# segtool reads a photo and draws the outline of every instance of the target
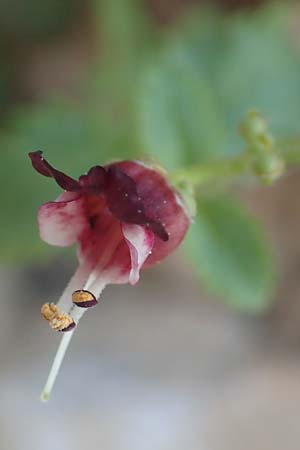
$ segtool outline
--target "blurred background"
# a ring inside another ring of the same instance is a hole
[[[0,216],[0,345],[2,361],[0,375],[0,450],[78,450],[87,446],[91,450],[241,450],[299,450],[300,433],[300,241],[299,170],[293,169],[271,188],[256,184],[230,188],[230,197],[219,198],[220,192],[202,192],[199,196],[200,213],[188,239],[187,253],[183,248],[160,266],[143,273],[138,286],[108,286],[97,309],[86,315],[76,333],[50,402],[42,405],[38,398],[59,340],[40,318],[40,305],[46,301],[56,301],[76,267],[75,251],[46,246],[39,238],[36,222],[37,206],[59,195],[59,187],[32,171],[26,153],[42,148],[52,164],[76,178],[93,165],[119,158],[147,158],[158,162],[169,169],[220,159],[244,150],[236,128],[248,109],[255,107],[267,118],[273,134],[281,139],[296,138],[300,135],[300,4],[296,1],[198,0],[43,0],[0,0],[0,196],[2,208]]]

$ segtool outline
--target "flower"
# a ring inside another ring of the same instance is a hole
[[[56,306],[55,313],[53,304],[42,307],[43,316],[53,328],[59,331],[68,331],[64,336],[58,353],[62,359],[74,329],[89,305],[94,306],[104,287],[108,284],[130,283],[134,285],[138,281],[141,268],[150,267],[166,258],[172,251],[176,249],[184,237],[190,224],[190,219],[179,195],[169,184],[165,176],[158,170],[138,161],[122,161],[113,163],[103,167],[99,166],[92,167],[88,172],[76,180],[52,167],[44,158],[41,150],[29,153],[33,167],[44,176],[54,178],[56,182],[64,191],[57,199],[41,206],[38,213],[38,222],[41,238],[49,244],[60,246],[69,246],[77,242],[79,266]],[[43,400],[48,397],[56,376],[50,373],[43,396]],[[76,298],[81,301],[74,301],[74,292]]]

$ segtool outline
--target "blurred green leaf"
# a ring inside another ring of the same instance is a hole
[[[93,21],[98,38],[102,47],[101,62],[105,61],[106,65],[102,69],[114,67],[126,66],[133,71],[132,62],[137,60],[147,49],[152,47],[155,39],[154,29],[149,16],[143,4],[138,0],[92,0],[93,12]]]
[[[298,42],[290,31],[289,15],[291,11],[289,5],[269,5],[253,14],[238,14],[225,17],[215,13],[194,13],[166,37],[160,52],[150,55],[148,64],[140,76],[139,88],[136,100],[139,120],[138,135],[141,145],[146,151],[159,159],[168,167],[173,168],[185,163],[193,163],[237,153],[243,149],[243,144],[236,130],[240,119],[250,109],[255,108],[268,118],[272,131],[276,135],[288,136],[293,133],[299,134],[299,122],[294,119],[300,116],[300,54]]]
[[[187,61],[179,49],[169,51],[145,69],[140,82],[140,88],[136,97],[136,104],[138,121],[137,134],[141,146],[146,152],[159,160],[169,169],[173,169],[189,163],[194,159],[193,155],[197,151],[199,161],[206,161],[214,156],[219,156],[224,145],[224,138],[225,130],[222,116],[218,112],[218,100],[208,80]]]
[[[112,158],[117,157],[113,153],[119,148],[125,145],[129,149],[128,156],[136,156],[144,151],[138,147],[135,137],[136,123],[136,117],[134,109],[134,103],[136,96],[137,77],[140,69],[143,65],[145,56],[155,45],[158,36],[154,32],[154,28],[143,4],[137,0],[93,0],[94,15],[93,20],[101,52],[100,57],[94,61],[87,82],[89,117],[105,134],[108,141],[112,139],[116,144],[112,152]]]
[[[218,91],[224,105],[224,112],[228,114],[229,123],[236,124],[244,111],[254,107],[267,117],[273,132],[277,135],[287,135],[299,131],[299,125],[295,119],[300,113],[300,53],[296,38],[295,42],[290,29],[290,18],[291,10],[284,5],[271,5],[252,16],[238,16],[233,23],[233,27],[226,27],[226,46],[217,79]]]
[[[270,304],[274,280],[274,275],[271,254],[261,230],[259,226],[239,204],[228,198],[221,198],[203,199],[199,201],[198,212],[195,222],[192,226],[186,240],[186,245],[188,252],[196,266],[200,278],[209,291],[216,294],[226,302],[239,309],[255,313],[265,310]]]

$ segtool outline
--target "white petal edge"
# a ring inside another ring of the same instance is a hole
[[[38,221],[40,236],[46,242],[51,245],[62,246],[62,247],[69,246],[75,243],[79,235],[84,229],[86,225],[86,220],[83,212],[81,199],[78,194],[65,192],[55,201],[46,203],[39,208],[38,215]]]
[[[154,234],[151,230],[147,229],[142,226],[133,224],[122,223],[122,229],[124,237],[129,248],[131,260],[131,269],[129,275],[129,283],[133,285],[137,283],[139,279],[139,272],[150,253],[153,247],[154,243]]]

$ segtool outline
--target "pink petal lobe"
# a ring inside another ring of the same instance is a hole
[[[132,224],[128,224],[122,223],[122,231],[130,252],[131,264],[131,268],[129,274],[129,282],[133,285],[137,283],[139,279],[139,273],[141,268],[151,252],[154,244],[154,233],[150,230],[138,225]]]
[[[46,203],[40,207],[38,214],[38,224],[41,238],[46,242],[52,245],[63,246],[69,246],[75,243],[80,235],[86,227],[86,219],[83,210],[82,201],[78,194],[68,192],[64,192],[56,201]]]

